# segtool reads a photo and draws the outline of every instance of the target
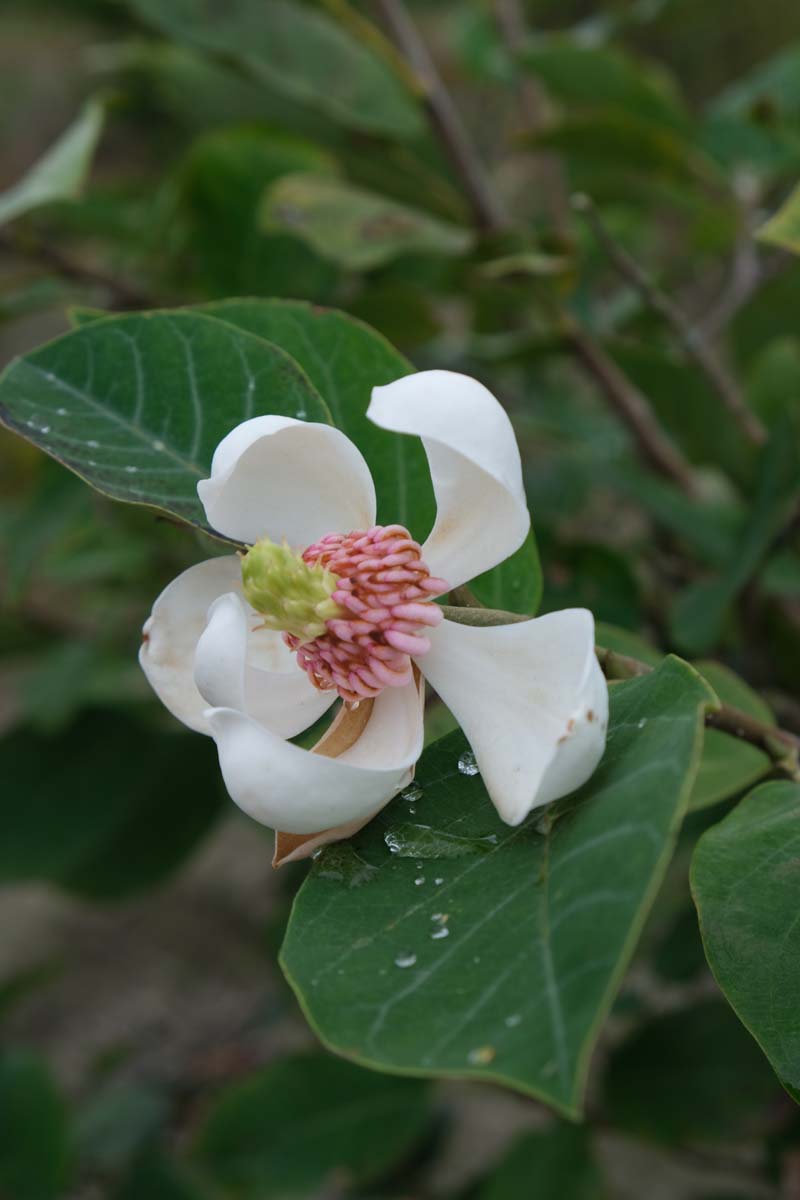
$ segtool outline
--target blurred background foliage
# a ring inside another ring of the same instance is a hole
[[[486,166],[490,199],[471,194],[426,120],[418,89],[383,20],[393,5],[337,1],[7,0],[0,14],[0,361],[5,362],[70,326],[70,308],[137,309],[244,295],[307,299],[367,319],[416,364],[476,374],[503,399],[517,428],[544,573],[543,610],[584,603],[597,614],[605,643],[654,662],[666,650],[716,661],[707,671],[718,690],[752,685],[731,700],[798,732],[800,647],[800,321],[799,213],[790,206],[759,242],[756,233],[788,198],[800,175],[800,10],[794,0],[529,0],[441,0],[409,7]],[[800,1122],[751,1039],[716,996],[685,885],[696,837],[731,806],[730,741],[718,735],[676,857],[597,1058],[587,1128],[555,1123],[536,1103],[471,1084],[430,1085],[369,1073],[317,1051],[273,962],[300,868],[270,877],[266,838],[224,801],[210,747],[180,731],[149,695],[135,661],[139,627],[160,587],[210,548],[164,519],[105,501],[28,444],[0,434],[0,872],[5,934],[0,952],[0,1196],[5,1200],[202,1200],[280,1197],[641,1197],[768,1197],[800,1196]],[[769,767],[753,756],[737,764],[743,789]],[[26,176],[69,127],[67,154]]]

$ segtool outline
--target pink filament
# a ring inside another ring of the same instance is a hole
[[[285,643],[296,652],[299,666],[306,671],[311,682],[320,690],[336,689],[343,700],[352,703],[378,695],[385,687],[402,686],[413,680],[412,659],[430,650],[430,642],[423,631],[439,624],[443,613],[431,600],[449,589],[443,579],[433,578],[421,558],[421,549],[404,527],[393,525],[345,534],[330,533],[306,549],[302,559],[310,564],[319,562],[339,578],[332,597],[344,611],[344,615],[327,621],[327,633],[302,645],[297,637],[284,633]]]

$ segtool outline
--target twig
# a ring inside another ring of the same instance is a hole
[[[86,266],[67,255],[59,249],[39,239],[14,236],[7,232],[0,232],[0,250],[32,260],[52,270],[61,277],[85,286],[100,286],[110,293],[115,307],[131,309],[152,307],[154,300],[136,287],[109,275],[98,269]]]
[[[572,209],[584,217],[593,232],[621,276],[635,287],[647,305],[660,315],[677,335],[687,353],[701,368],[725,406],[749,440],[758,445],[765,444],[767,432],[760,420],[747,406],[736,381],[712,348],[697,332],[681,309],[655,283],[621,244],[613,237],[591,198],[580,192],[572,197]]]
[[[767,754],[776,768],[800,782],[800,737],[786,730],[760,721],[734,706],[722,704],[719,708],[706,714],[705,721],[706,725],[748,742]],[[500,610],[484,608],[464,608],[456,606],[441,606],[446,619],[465,625],[485,627],[499,626],[527,621],[530,617]],[[626,680],[651,673],[654,668],[644,662],[601,646],[595,646],[597,657],[606,677],[613,680]]]
[[[567,313],[562,314],[562,332],[586,371],[593,377],[611,406],[631,432],[641,456],[663,475],[679,485],[685,493],[693,497],[696,492],[691,466],[662,428],[646,399],[599,344]]]
[[[417,76],[431,123],[461,182],[479,228],[487,232],[498,232],[508,228],[510,222],[504,206],[471,142],[449,93],[443,83],[435,65],[402,0],[378,0],[378,7],[396,44]]]

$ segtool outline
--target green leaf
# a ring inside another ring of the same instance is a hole
[[[239,422],[257,414],[274,413],[329,423],[330,413],[303,371],[284,351],[252,335],[198,312],[166,311],[108,318],[88,324],[11,363],[0,379],[0,422],[46,451],[104,494],[119,500],[156,507],[200,528],[208,528],[195,488],[199,479],[209,476],[212,453],[221,439]]]
[[[763,225],[759,228],[756,235],[759,240],[778,246],[795,254],[800,254],[800,184],[791,193],[775,214]]]
[[[90,98],[85,104],[80,114],[38,162],[34,164],[18,183],[0,195],[0,225],[10,221],[38,207],[55,201],[75,199],[81,194],[102,129],[105,115],[105,102],[97,98]]]
[[[466,742],[458,732],[426,750],[417,768],[416,821],[464,838],[497,839],[492,849],[453,859],[418,861],[390,853],[385,840],[406,817],[402,797],[389,806],[353,841],[355,852],[373,871],[359,887],[326,875],[324,851],[296,898],[281,956],[283,968],[314,1028],[326,1043],[343,1054],[380,1069],[419,1074],[470,1076],[498,1082],[541,1098],[572,1116],[580,1110],[590,1054],[672,851],[700,753],[703,711],[713,696],[691,667],[669,658],[654,674],[613,686],[608,752],[590,783],[555,809],[535,812],[521,827],[509,828],[497,817],[480,778],[458,770]]]
[[[543,579],[539,555],[532,530],[522,545],[514,554],[491,570],[479,576],[471,582],[470,587],[480,601],[487,607],[524,614],[534,615],[538,610],[542,595]]]
[[[433,524],[435,507],[426,458],[419,439],[386,432],[365,419],[372,388],[386,384],[413,372],[414,367],[375,330],[342,312],[286,300],[234,299],[204,306],[199,310],[275,343],[299,363],[327,405],[335,425],[349,436],[363,453],[375,480],[378,502],[378,520],[385,523],[401,522],[419,538],[426,536]]]
[[[686,130],[689,124],[688,115],[679,99],[672,82],[662,71],[642,61],[637,61],[613,47],[583,45],[562,37],[539,39],[522,52],[521,60],[546,87],[553,96],[570,106],[597,109],[617,109],[678,130]]]
[[[0,812],[0,882],[36,879],[51,881],[91,898],[116,898],[157,883],[179,864],[216,820],[223,803],[215,751],[210,741],[189,734],[152,732],[128,715],[90,713],[56,738],[21,731],[0,740],[0,766],[8,799]]]
[[[786,418],[777,423],[761,456],[756,493],[733,554],[715,577],[690,586],[679,596],[671,615],[671,630],[676,643],[691,653],[704,653],[720,640],[732,604],[761,563],[774,539],[792,515],[800,496],[800,440],[788,413]]]
[[[157,1149],[148,1147],[137,1158],[123,1180],[120,1189],[114,1193],[114,1200],[213,1200],[207,1191],[201,1189],[200,1184],[186,1173],[182,1166],[172,1161]]]
[[[57,1200],[63,1193],[70,1149],[65,1106],[47,1070],[38,1058],[26,1051],[8,1049],[0,1055],[0,1196],[13,1200]]]
[[[362,1186],[389,1170],[409,1153],[424,1134],[431,1117],[428,1087],[419,1081],[402,1080],[360,1070],[353,1065],[317,1052],[280,1060],[227,1089],[214,1106],[195,1140],[193,1160],[229,1200],[278,1200],[315,1195],[333,1179]]]
[[[211,0],[128,0],[129,7],[155,28],[173,39],[232,61],[286,97],[326,113],[349,128],[406,139],[418,136],[423,128],[417,103],[383,60],[327,16],[309,6],[281,0],[230,0],[223,7]]]
[[[388,198],[327,175],[299,172],[282,177],[265,192],[261,210],[261,228],[266,232],[290,233],[303,240],[318,253],[345,268],[357,271],[375,268],[402,256],[414,253],[457,256],[467,253],[473,240],[470,232]]]
[[[536,1200],[603,1200],[607,1193],[600,1173],[593,1160],[588,1133],[585,1128],[560,1124],[551,1128],[525,1134],[517,1139],[493,1175],[478,1192],[476,1200],[517,1200],[532,1193]],[[535,1179],[535,1192],[531,1193],[531,1183]]]
[[[800,968],[800,924],[797,917],[798,882],[800,878],[800,786],[787,781],[762,784],[722,821],[704,834],[697,846],[692,864],[691,883],[709,964],[729,1003],[760,1045],[787,1090],[800,1102],[800,1013],[797,1002]]]
[[[665,1142],[720,1139],[731,1141],[757,1131],[779,1092],[777,1082],[762,1055],[725,1003],[716,999],[685,1010],[661,1015],[640,1028],[612,1054],[605,1076],[605,1107],[614,1126]]]

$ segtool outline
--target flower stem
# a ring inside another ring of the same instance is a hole
[[[705,717],[706,725],[748,742],[766,753],[776,768],[794,780],[800,782],[800,737],[788,731],[758,720],[742,710],[722,703],[719,708],[708,712]],[[499,626],[531,620],[529,616],[493,609],[456,607],[444,605],[442,610],[446,619],[462,624],[479,627]],[[650,673],[654,667],[639,660],[602,646],[596,646],[597,658],[604,673],[609,680],[626,680]]]

